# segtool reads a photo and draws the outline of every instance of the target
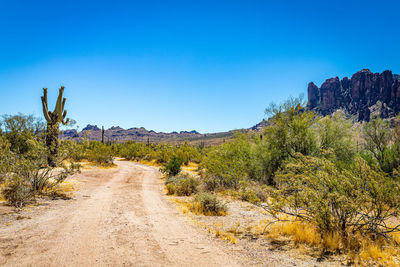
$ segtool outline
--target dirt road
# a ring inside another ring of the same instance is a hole
[[[202,231],[190,226],[164,196],[159,172],[154,168],[130,162],[118,161],[118,169],[85,171],[75,177],[81,184],[73,199],[68,201],[60,201],[29,219],[19,220],[8,226],[2,226],[0,230],[0,265],[9,266],[217,266],[234,266],[241,265],[234,252]]]

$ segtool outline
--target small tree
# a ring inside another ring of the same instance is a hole
[[[271,104],[266,110],[266,114],[271,116],[265,129],[263,138],[257,141],[253,151],[254,158],[251,176],[255,179],[259,179],[264,181],[270,185],[274,185],[274,173],[281,167],[283,162],[297,153],[301,153],[305,155],[312,155],[318,152],[317,141],[315,132],[312,126],[315,120],[315,114],[303,108],[305,104],[301,97],[297,98],[290,98],[280,105]]]
[[[332,115],[321,118],[317,123],[317,129],[318,133],[319,145],[322,150],[326,150],[331,149],[335,155],[335,159],[343,163],[352,163],[354,159],[356,153],[356,149],[354,143],[354,136],[351,122],[345,119],[342,113],[337,112]]]
[[[294,216],[297,220],[311,222],[318,226],[322,232],[339,231],[344,237],[350,232],[358,232],[364,234],[371,234],[375,237],[380,236],[388,238],[388,233],[400,230],[400,225],[392,226],[386,223],[391,219],[397,217],[400,210],[400,203],[397,198],[400,193],[400,184],[398,180],[390,178],[384,173],[371,169],[362,158],[357,157],[353,167],[346,169],[341,168],[332,162],[330,152],[321,158],[305,156],[298,153],[282,170],[277,173],[277,190],[272,190],[271,203],[267,208],[274,214],[284,213]]]
[[[391,140],[392,136],[389,122],[382,119],[376,116],[374,116],[371,120],[364,125],[363,130],[363,136],[365,143],[365,148],[373,154],[376,159],[381,160],[385,149],[388,148],[389,143]]]
[[[399,154],[400,150],[400,146],[398,134],[400,131],[397,125],[395,129],[391,129],[389,121],[387,121],[375,116],[369,122],[364,124],[363,130],[364,146],[367,153],[363,153],[363,157],[370,161],[370,165],[378,165],[380,169],[381,169],[387,173],[392,174],[393,170],[400,165],[400,158]]]
[[[207,189],[212,191],[213,190],[220,186],[227,188],[238,188],[240,180],[248,178],[250,159],[250,143],[248,138],[245,134],[236,133],[234,140],[212,148],[211,149],[204,158],[200,167],[206,171],[204,181]]]

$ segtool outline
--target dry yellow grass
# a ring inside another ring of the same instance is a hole
[[[215,236],[223,240],[226,240],[232,243],[232,244],[236,244],[237,242],[237,240],[234,235],[231,234],[227,232],[223,231],[222,231],[217,228],[215,231]]]
[[[269,238],[275,240],[285,237],[289,237],[296,244],[305,244],[311,247],[322,249],[334,253],[346,253],[348,262],[360,265],[361,266],[367,266],[375,264],[383,266],[399,266],[400,262],[398,257],[400,250],[398,245],[400,240],[400,233],[392,233],[393,242],[389,243],[383,240],[378,240],[374,242],[369,236],[365,236],[357,235],[352,237],[360,246],[349,246],[342,238],[339,232],[324,233],[322,236],[316,227],[308,223],[288,220],[290,221],[284,221],[271,224],[266,230],[265,235]],[[255,226],[251,229],[254,234],[259,234],[259,229],[268,223],[264,221],[260,221],[258,225]],[[285,217],[286,220],[289,218]]]
[[[267,231],[267,235],[272,238],[275,239],[279,238],[279,236],[288,236],[292,237],[295,243],[303,243],[308,245],[313,246],[321,244],[322,239],[318,231],[312,226],[304,223],[298,222],[294,222],[291,221],[287,222],[283,222],[272,224]]]
[[[140,160],[139,163],[145,165],[156,167],[160,167],[163,165],[161,164],[156,162],[156,160],[150,160],[152,161],[144,160]]]
[[[199,175],[198,169],[199,165],[199,164],[193,162],[189,162],[189,164],[188,165],[184,165],[181,167],[182,171],[182,172],[194,175],[196,176]]]
[[[216,214],[212,212],[204,210],[201,204],[197,202],[186,201],[181,199],[173,198],[172,199],[178,206],[182,213],[186,214],[190,212],[197,215],[212,216],[225,216],[228,214],[224,211],[220,211]]]
[[[394,242],[399,246],[400,246],[400,232],[393,232],[395,233],[391,233],[391,237],[392,237]]]
[[[361,265],[365,264],[366,265],[373,263],[376,263],[383,266],[398,266],[398,261],[396,265],[396,258],[394,257],[398,255],[399,250],[391,246],[386,247],[378,243],[374,243],[366,239],[362,241],[362,246],[361,251],[356,259],[357,262]]]
[[[74,191],[77,190],[78,186],[78,182],[77,180],[69,179],[58,184],[53,188],[45,188],[44,191],[45,193],[54,194],[60,196],[68,197],[68,198],[73,196]]]
[[[3,188],[4,188],[5,184],[0,184],[0,202],[6,201],[5,200],[5,199],[1,192],[2,192]]]

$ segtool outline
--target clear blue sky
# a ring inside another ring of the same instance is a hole
[[[277,102],[306,92],[308,82],[313,81],[319,86],[325,78],[348,76],[363,68],[378,72],[388,69],[400,74],[400,1],[235,1],[99,1],[54,1],[0,0],[0,114],[14,114],[19,112],[41,116],[41,88],[48,87],[51,106],[55,103],[59,86],[65,85],[69,116],[77,121],[80,128],[90,123],[108,127],[116,125],[126,128],[141,126],[158,131],[190,130],[195,129],[201,132],[214,132],[253,126],[263,118],[265,107],[272,101]]]

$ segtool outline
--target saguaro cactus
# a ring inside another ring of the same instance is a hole
[[[66,98],[63,98],[64,87],[61,86],[54,111],[53,112],[48,110],[47,92],[47,88],[43,88],[43,96],[41,97],[43,108],[43,113],[45,118],[47,122],[46,145],[48,147],[49,153],[48,160],[48,164],[53,167],[56,165],[55,159],[56,159],[58,152],[58,143],[59,127],[59,123],[66,125],[69,121],[69,119],[66,119],[67,112],[64,108],[66,100]]]

